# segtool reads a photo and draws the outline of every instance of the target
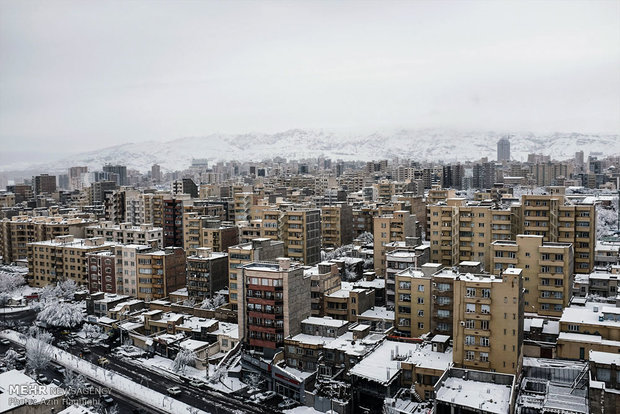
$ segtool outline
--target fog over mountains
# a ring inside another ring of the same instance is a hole
[[[54,161],[43,163],[16,162],[1,166],[2,171],[37,170],[60,173],[70,166],[87,165],[92,171],[107,163],[120,164],[143,172],[149,170],[152,164],[157,163],[165,170],[183,170],[190,165],[192,158],[207,158],[210,162],[234,160],[258,162],[278,156],[290,159],[300,159],[324,156],[332,159],[355,160],[392,159],[396,157],[416,160],[445,161],[449,162],[475,160],[488,156],[490,160],[496,159],[496,143],[499,137],[510,135],[512,159],[525,161],[528,153],[542,153],[558,160],[572,158],[576,151],[583,150],[586,156],[593,151],[609,155],[620,153],[620,136],[573,133],[536,134],[530,133],[480,132],[461,132],[435,129],[419,130],[406,129],[360,134],[335,133],[323,130],[308,130],[296,129],[273,134],[214,134],[201,137],[188,137],[165,141],[154,141],[125,144],[77,154]]]

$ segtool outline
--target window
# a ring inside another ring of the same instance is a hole
[[[417,313],[419,317],[423,317],[424,315],[424,311],[422,310],[418,310],[418,313]]]
[[[420,322],[418,322],[418,329],[424,329],[424,323]]]
[[[475,345],[475,336],[467,335],[465,338],[465,345]]]
[[[475,304],[466,304],[466,313],[474,313],[476,312],[476,308]]]
[[[423,304],[424,302],[424,298],[422,297],[418,297],[417,299],[417,303],[419,304]]]
[[[420,285],[422,284],[418,285],[418,291],[420,292],[424,292],[424,285]]]
[[[482,297],[485,298],[490,298],[491,294],[491,290],[487,288],[483,289],[482,290]]]
[[[465,356],[465,360],[469,360],[470,361],[474,360],[475,357],[475,353],[472,351],[466,351]]]
[[[488,358],[489,354],[486,352],[480,352],[480,361],[483,362],[488,362]]]
[[[480,322],[480,329],[484,330],[488,330],[489,328],[489,321],[483,320],[481,321]]]
[[[489,345],[489,338],[487,337],[481,337],[480,340],[480,345],[483,346],[488,347]]]
[[[466,291],[466,297],[475,297],[476,295],[476,289],[474,288],[467,288]]]
[[[572,332],[578,332],[579,330],[579,325],[573,324],[569,324],[568,326],[568,330]]]
[[[485,314],[489,314],[490,312],[490,305],[481,305],[481,313]]]
[[[469,319],[465,321],[465,327],[468,329],[475,329],[475,320],[473,320]]]

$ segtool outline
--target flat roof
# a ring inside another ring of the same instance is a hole
[[[479,381],[469,380],[453,377],[448,377],[437,391],[436,400],[449,404],[472,408],[473,410],[497,414],[509,414],[511,391],[511,386]]]

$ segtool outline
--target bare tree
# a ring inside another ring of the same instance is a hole
[[[52,357],[52,335],[45,331],[39,330],[35,330],[33,335],[28,338],[25,345],[27,358],[27,367],[32,371],[37,372],[46,368]]]
[[[201,309],[214,310],[223,305],[227,302],[224,296],[218,293],[217,295],[212,298],[208,298],[204,299],[200,307]]]
[[[173,363],[172,369],[176,372],[180,372],[185,373],[186,368],[188,365],[193,366],[197,357],[196,353],[192,350],[188,349],[181,349],[177,354]]]

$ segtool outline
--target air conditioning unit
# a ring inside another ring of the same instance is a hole
[[[432,284],[433,287],[436,287],[437,285],[436,281],[435,283],[434,281]]]
[[[460,321],[460,325],[464,327],[466,325],[465,322],[466,321]]]

